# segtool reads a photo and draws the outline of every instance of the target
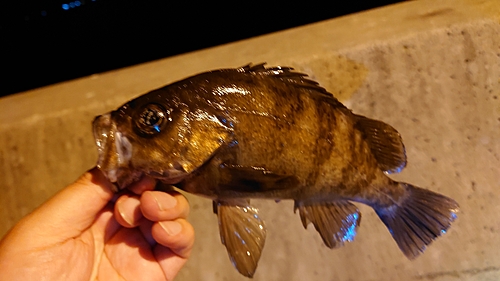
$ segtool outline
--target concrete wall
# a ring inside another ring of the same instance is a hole
[[[171,82],[202,71],[225,67],[237,67],[250,62],[267,62],[272,65],[289,65],[309,74],[337,96],[357,113],[385,121],[399,130],[405,141],[409,163],[406,169],[394,178],[431,189],[455,198],[462,205],[459,217],[447,234],[432,244],[425,254],[414,261],[406,260],[385,228],[371,209],[361,206],[363,221],[356,241],[338,250],[326,248],[313,228],[304,231],[297,215],[292,213],[292,202],[255,201],[269,228],[267,242],[254,280],[367,280],[371,281],[394,280],[500,280],[500,114],[500,1],[447,1],[412,1],[214,48],[58,84],[0,99],[0,235],[4,234],[14,223],[84,171],[95,164],[96,154],[90,124],[93,117],[116,107],[131,98]],[[192,258],[180,274],[177,280],[245,280],[232,267],[218,236],[217,221],[211,210],[211,202],[188,195],[192,208],[190,219],[198,235]]]

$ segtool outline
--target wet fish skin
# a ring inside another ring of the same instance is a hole
[[[266,67],[260,64],[203,73],[177,82],[138,97],[109,114],[97,117],[94,122],[94,131],[99,151],[98,165],[108,177],[122,188],[146,174],[191,193],[211,198],[215,202],[214,211],[218,214],[222,241],[238,271],[249,278],[254,274],[265,239],[265,225],[249,202],[248,198],[293,199],[305,228],[311,221],[327,246],[333,248],[341,246],[354,238],[360,218],[359,210],[349,201],[361,202],[374,208],[406,256],[413,259],[434,239],[446,231],[456,216],[458,205],[454,200],[424,189],[391,180],[385,173],[398,172],[406,166],[405,150],[399,132],[385,123],[354,114],[315,82],[287,67]]]

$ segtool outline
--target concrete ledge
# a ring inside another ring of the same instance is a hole
[[[309,74],[338,97],[355,112],[387,122],[399,130],[405,142],[409,161],[408,168],[393,178],[416,184],[453,197],[462,205],[458,220],[444,237],[434,242],[424,255],[413,261],[406,260],[372,210],[361,205],[364,219],[356,241],[338,250],[328,250],[313,229],[303,230],[298,215],[293,215],[291,202],[257,201],[269,229],[269,236],[254,280],[434,280],[500,280],[500,220],[498,215],[500,211],[500,98],[500,1],[412,1],[230,44],[54,85],[0,99],[0,235],[4,234],[15,222],[95,163],[97,155],[90,126],[93,117],[116,107],[131,98],[171,82],[202,71],[225,67],[237,67],[247,63],[267,61],[271,65],[289,65]],[[243,280],[232,267],[219,240],[216,217],[211,213],[211,201],[188,195],[192,209],[191,220],[197,232],[197,240],[192,258],[177,280]]]

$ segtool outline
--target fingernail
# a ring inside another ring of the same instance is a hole
[[[126,221],[129,225],[133,226],[134,225],[133,221],[130,217],[126,215],[126,213],[122,211],[122,210],[119,205],[119,211],[120,215],[124,221]]]
[[[162,221],[158,223],[160,224],[160,226],[166,231],[169,236],[174,236],[181,232],[182,228],[182,225],[179,223],[175,221]]]
[[[177,200],[172,196],[166,193],[158,193],[152,192],[151,194],[154,198],[156,203],[157,203],[159,209],[163,211],[164,210],[170,209],[176,206],[177,202]]]
[[[129,224],[132,226],[141,218],[141,214],[139,206],[140,205],[140,201],[136,198],[131,197],[119,202],[118,207],[119,212],[121,217]]]

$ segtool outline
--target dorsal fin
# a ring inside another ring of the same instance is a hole
[[[335,105],[342,105],[335,97],[324,88],[320,86],[318,82],[310,79],[307,79],[308,75],[304,73],[296,72],[295,73],[294,68],[290,67],[283,66],[265,67],[265,63],[260,63],[255,65],[249,64],[244,66],[237,69],[237,71],[271,76],[281,80],[286,83],[292,84],[298,87],[311,89],[315,93],[320,94],[322,98],[330,99]]]
[[[406,159],[405,148],[400,135],[393,127],[380,121],[367,118],[363,116],[354,114],[356,121],[356,127],[363,133],[369,144],[371,151],[376,159],[380,168],[387,173],[399,173],[406,165]]]

